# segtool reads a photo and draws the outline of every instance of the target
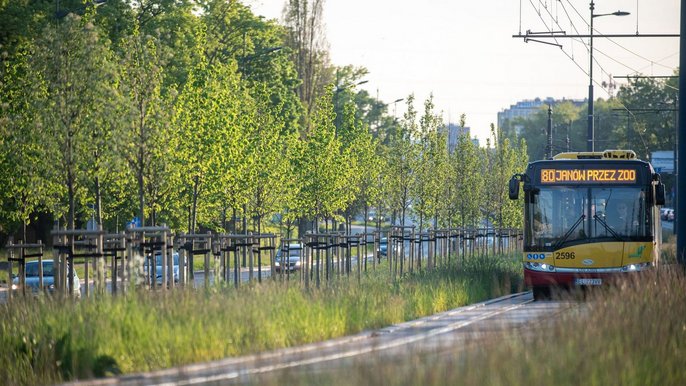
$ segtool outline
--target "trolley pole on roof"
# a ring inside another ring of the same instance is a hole
[[[548,103],[548,108],[547,133],[547,137],[546,154],[545,158],[547,159],[551,159],[553,158],[552,141],[552,103]]]
[[[679,113],[677,135],[677,155],[675,175],[676,175],[677,193],[677,200],[675,222],[675,226],[677,238],[677,260],[682,266],[686,267],[686,228],[683,220],[686,213],[686,182],[680,175],[686,166],[683,155],[686,154],[686,103],[682,103],[686,100],[686,76],[683,69],[686,68],[686,41],[684,37],[686,34],[686,0],[681,0],[680,38],[679,95]]]

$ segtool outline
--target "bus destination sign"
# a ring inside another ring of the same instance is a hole
[[[635,169],[542,169],[540,174],[541,182],[550,184],[559,183],[635,183],[637,178]]]

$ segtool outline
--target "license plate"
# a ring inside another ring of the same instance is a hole
[[[579,278],[575,279],[575,285],[582,286],[595,286],[602,285],[602,279],[598,278]]]

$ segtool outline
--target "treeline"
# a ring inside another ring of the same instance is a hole
[[[91,218],[108,230],[120,229],[135,216],[145,225],[165,224],[188,233],[202,228],[229,232],[259,228],[276,214],[287,227],[329,219],[343,220],[374,206],[401,219],[410,214],[431,226],[476,226],[486,219],[500,226],[520,226],[520,207],[504,198],[508,178],[525,167],[527,146],[498,138],[495,130],[487,148],[479,148],[468,138],[460,138],[455,152],[448,151],[445,127],[429,98],[421,115],[415,109],[413,96],[406,98],[406,114],[399,120],[386,114],[387,105],[354,88],[368,74],[364,68],[331,66],[320,29],[323,1],[290,1],[285,5],[283,24],[262,19],[238,1],[198,1],[160,0],[135,2],[110,0],[106,2],[2,0],[0,4],[0,64],[0,234],[20,234],[25,239],[26,225],[81,227]]]

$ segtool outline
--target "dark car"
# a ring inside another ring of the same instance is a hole
[[[275,268],[276,272],[289,271],[295,271],[301,269],[302,261],[302,257],[303,249],[301,244],[290,244],[282,246],[277,252],[275,259]]]

